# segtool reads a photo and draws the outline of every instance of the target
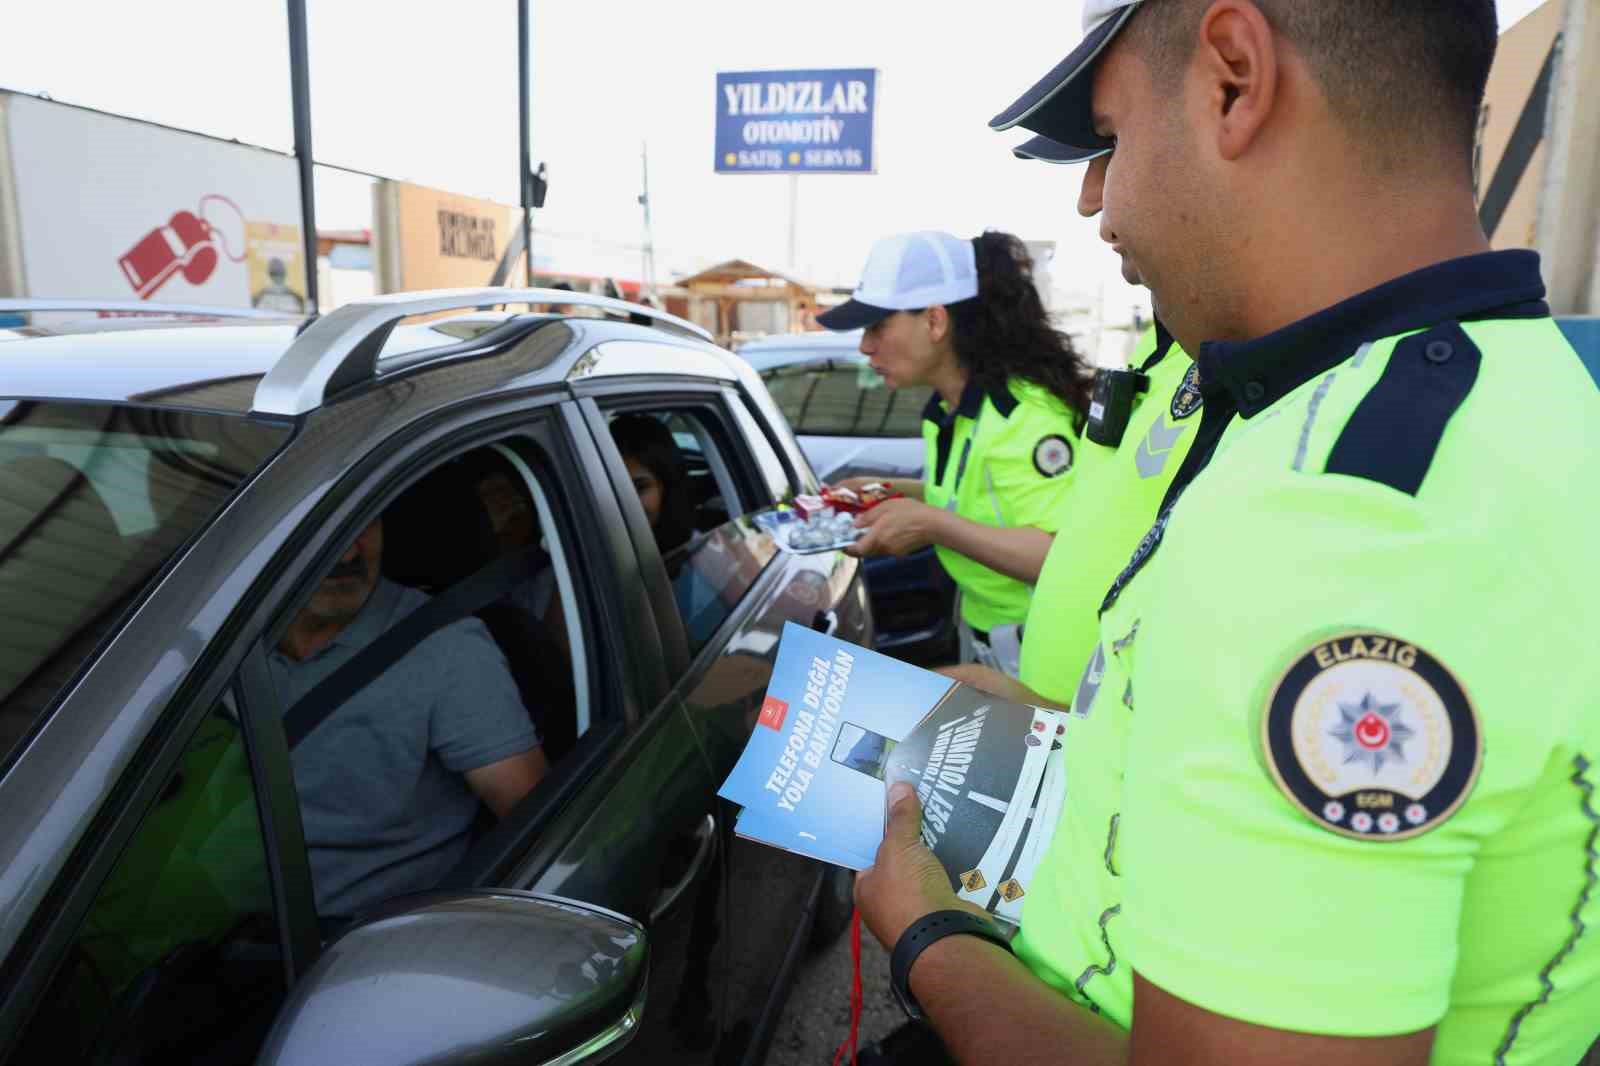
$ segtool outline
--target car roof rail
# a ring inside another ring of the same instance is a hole
[[[715,343],[711,334],[698,325],[655,308],[588,293],[557,289],[488,287],[391,294],[354,301],[326,313],[307,327],[258,384],[252,410],[264,414],[301,415],[322,405],[326,398],[348,387],[377,377],[378,357],[393,328],[406,318],[451,310],[474,309],[506,304],[556,305],[594,307],[611,314],[646,317],[654,325],[697,340]]]
[[[112,312],[117,315],[158,316],[179,316],[219,318],[271,319],[297,318],[301,316],[291,313],[249,308],[191,304],[176,304],[129,300],[120,301],[89,298],[0,298],[0,313],[15,314],[47,312],[98,311]]]

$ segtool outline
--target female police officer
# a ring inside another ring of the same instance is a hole
[[[1067,338],[1052,327],[1032,278],[1031,259],[1020,239],[992,231],[968,242],[938,231],[886,237],[874,246],[852,300],[817,317],[820,324],[835,331],[865,327],[860,349],[891,388],[925,385],[935,390],[923,417],[927,456],[923,482],[895,481],[892,486],[908,498],[879,504],[858,521],[866,531],[851,553],[903,555],[931,543],[961,591],[962,657],[1016,675],[1027,605],[1068,491],[1089,398],[1089,375]]]

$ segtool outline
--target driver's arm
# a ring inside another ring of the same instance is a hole
[[[468,786],[497,817],[504,818],[547,772],[549,766],[528,710],[524,706],[503,654],[481,621],[471,618],[449,625],[420,646],[438,666],[446,695],[437,708],[430,726],[432,747],[446,768],[462,775]]]
[[[530,750],[466,772],[464,776],[470,788],[498,818],[504,818],[537,784],[548,770],[549,764],[540,745]]]

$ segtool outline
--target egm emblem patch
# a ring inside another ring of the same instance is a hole
[[[1317,643],[1294,661],[1271,692],[1262,720],[1262,746],[1275,782],[1290,800],[1323,829],[1356,839],[1394,841],[1416,836],[1438,826],[1458,809],[1475,784],[1483,759],[1482,731],[1476,711],[1460,683],[1439,661],[1413,644],[1382,634],[1359,631]]]
[[[1033,461],[1037,471],[1044,477],[1052,478],[1068,472],[1071,468],[1074,460],[1073,449],[1065,437],[1058,435],[1048,435],[1038,442],[1033,453]]]
[[[1203,398],[1198,382],[1198,363],[1191,363],[1182,381],[1173,396],[1170,407],[1171,417],[1175,420],[1186,419],[1202,407]]]

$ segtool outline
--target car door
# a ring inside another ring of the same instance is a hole
[[[659,701],[666,675],[652,608],[615,491],[580,413],[564,403],[548,440],[547,494],[587,597],[581,635],[593,667],[594,700],[614,707],[617,713],[596,717],[594,726],[540,787],[549,791],[542,812],[527,812],[517,825],[502,825],[482,839],[452,884],[504,886],[563,896],[617,911],[644,924],[649,936],[650,962],[644,1022],[618,1061],[700,1063],[711,1061],[722,1004],[713,951],[720,886],[713,782],[685,715]]]
[[[786,621],[814,627],[856,642],[870,640],[870,619],[856,561],[836,552],[804,556],[785,553],[746,516],[788,494],[802,479],[780,459],[758,408],[730,383],[656,382],[612,383],[580,390],[597,401],[585,407],[596,442],[607,452],[607,417],[643,413],[664,419],[688,448],[701,447],[706,468],[720,472],[719,496],[733,502],[730,520],[701,532],[681,564],[717,586],[719,610],[708,627],[705,616],[679,617],[680,639],[666,641],[671,687],[665,701],[686,716],[703,745],[712,780],[719,786],[736,761],[755,721]],[[728,1020],[718,1062],[760,1061],[791,975],[802,952],[825,869],[818,863],[740,839],[732,831],[737,809],[717,801],[728,886],[718,944],[728,1005]],[[635,512],[632,525],[641,557],[659,556],[647,526]],[[683,606],[660,574],[653,585],[658,603]],[[624,495],[630,490],[621,455],[613,449],[607,454]]]

